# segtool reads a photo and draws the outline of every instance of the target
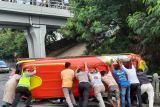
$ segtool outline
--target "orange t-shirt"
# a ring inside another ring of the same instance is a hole
[[[65,69],[61,71],[62,87],[64,87],[71,88],[73,84],[74,72],[72,69]]]

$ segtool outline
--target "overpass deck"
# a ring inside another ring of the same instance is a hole
[[[47,33],[47,29],[56,29],[62,27],[60,26],[64,26],[67,20],[67,18],[72,17],[72,15],[69,10],[66,9],[52,8],[42,6],[32,5],[23,4],[15,3],[10,2],[0,1],[0,27],[18,27],[23,29],[24,30],[24,34],[26,38],[28,44],[29,56],[31,58],[39,58],[44,57],[46,56],[45,49],[45,42],[44,44],[46,33]]]

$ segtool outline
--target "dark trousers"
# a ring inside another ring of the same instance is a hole
[[[132,98],[135,98],[132,96],[136,96],[138,99],[138,107],[142,107],[142,103],[141,94],[141,87],[139,83],[134,83],[136,84],[131,84],[131,94]],[[132,99],[131,99],[132,102],[134,100]]]
[[[4,102],[6,103],[1,106],[4,107],[10,107],[12,105],[10,103],[6,102]]]
[[[79,93],[79,107],[87,107],[88,105],[88,100],[90,92],[90,84],[87,82],[80,82],[78,87]]]
[[[28,89],[27,87],[17,87],[16,89],[16,93],[15,98],[13,102],[12,107],[16,107],[18,103],[20,100],[21,96],[25,96],[28,97],[26,104],[26,107],[29,107],[31,103],[32,98],[31,93]]]
[[[6,104],[1,106],[4,107],[10,107],[11,104],[7,104],[9,103]]]

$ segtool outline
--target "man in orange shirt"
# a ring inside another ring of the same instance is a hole
[[[71,68],[70,70],[71,63],[70,62],[66,62],[65,65],[65,69],[61,71],[62,86],[63,91],[64,95],[64,96],[66,99],[66,101],[69,107],[75,107],[72,105],[77,105],[72,92],[71,89],[73,84],[74,72]]]

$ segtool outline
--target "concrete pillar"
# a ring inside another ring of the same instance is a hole
[[[35,58],[33,44],[33,39],[29,31],[30,30],[24,30],[24,35],[27,41],[28,45],[29,58]]]
[[[28,43],[29,55],[30,58],[41,58],[46,57],[45,46],[45,41],[46,29],[46,25],[32,25],[26,32],[25,30],[25,35]]]

